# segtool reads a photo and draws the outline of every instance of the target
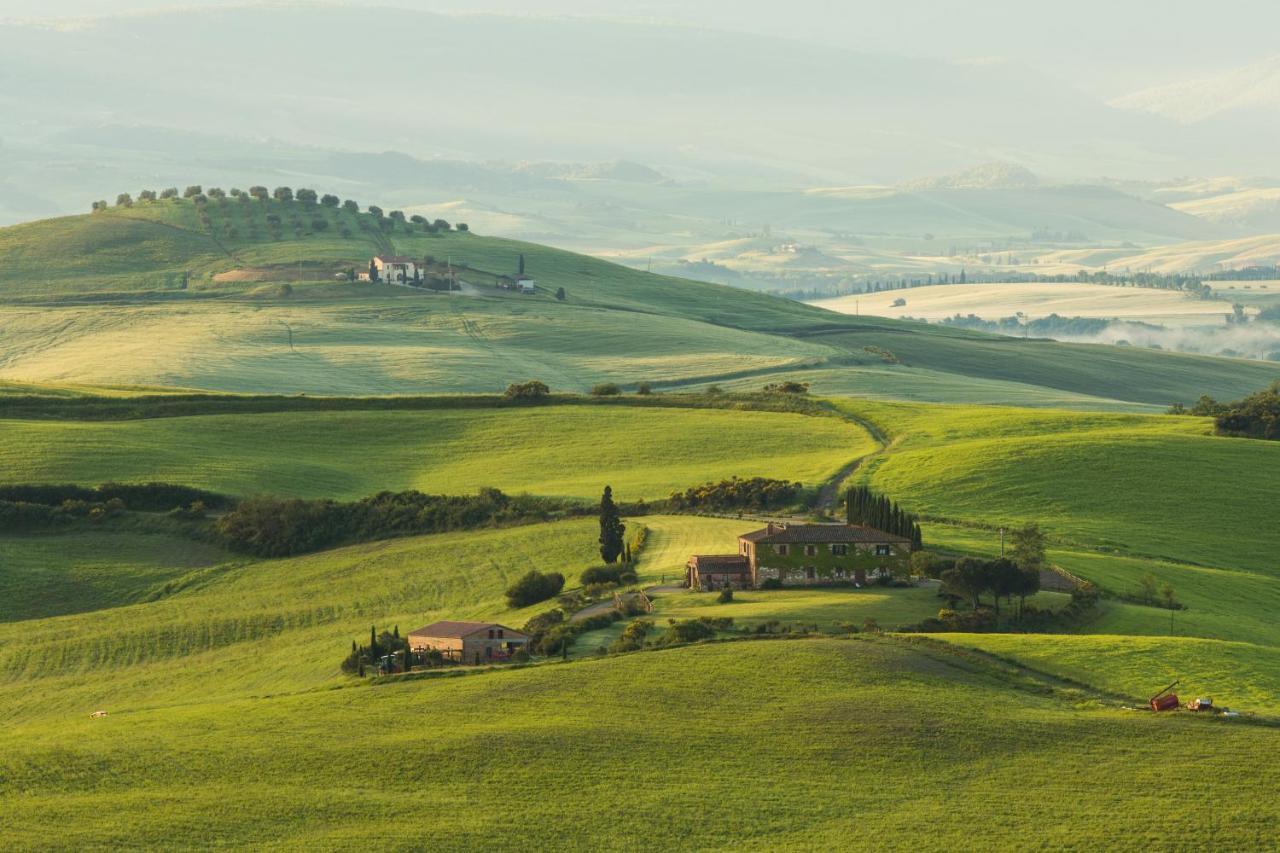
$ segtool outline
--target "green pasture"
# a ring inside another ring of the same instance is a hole
[[[130,604],[161,593],[165,583],[227,559],[228,554],[216,546],[172,533],[109,529],[80,529],[70,532],[0,536],[0,623],[93,611]]]
[[[1275,555],[1280,549],[1280,528],[1271,522],[1271,496],[1280,466],[1280,443],[1214,437],[1208,419],[952,407],[932,407],[846,402],[844,408],[865,418],[893,437],[892,449],[861,467],[857,476],[901,501],[912,510],[935,520],[1011,526],[1036,521],[1065,543],[1150,558],[1269,573],[1276,571]]]
[[[6,798],[6,841],[12,849],[46,848],[52,827],[67,846],[195,846],[327,848],[370,844],[393,849],[469,850],[500,845],[557,849],[713,848],[758,849],[842,847],[856,831],[885,849],[940,850],[972,846],[1074,848],[1146,848],[1182,836],[1233,849],[1258,848],[1276,836],[1280,810],[1273,797],[1241,795],[1275,788],[1280,737],[1276,730],[1104,710],[1087,699],[1008,679],[1000,670],[894,642],[851,639],[750,642],[686,648],[474,676],[300,693],[215,702],[201,696],[182,708],[119,708],[103,720],[76,714],[0,727],[0,794]],[[956,807],[957,798],[1000,803],[998,813]],[[920,796],[923,782],[947,796]]]
[[[385,490],[417,489],[429,493],[461,494],[492,486],[509,492],[596,499],[608,483],[621,500],[662,498],[674,490],[735,475],[784,477],[815,486],[877,445],[865,430],[840,418],[732,410],[619,407],[542,406],[516,410],[469,409],[421,411],[294,413],[207,416],[107,422],[0,421],[0,480],[11,482],[175,482],[238,495],[261,493],[309,497],[357,498]]]

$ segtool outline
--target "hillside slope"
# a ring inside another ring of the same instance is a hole
[[[0,380],[61,385],[185,387],[251,393],[376,394],[501,390],[510,382],[539,377],[556,387],[582,391],[601,381],[678,385],[734,380],[818,367],[855,375],[891,362],[930,373],[930,399],[966,402],[971,379],[1010,383],[1010,394],[1024,399],[1027,385],[1139,407],[1192,401],[1204,393],[1230,399],[1269,383],[1277,371],[1261,363],[1012,339],[883,318],[843,316],[791,301],[718,285],[650,274],[552,248],[451,230],[429,233],[420,226],[323,205],[243,198],[195,202],[172,198],[0,230]],[[464,289],[451,295],[406,287],[346,283],[346,274],[386,251],[432,261],[434,270],[456,270]],[[522,257],[539,284],[538,295],[522,296],[495,287],[496,276],[514,274]]]

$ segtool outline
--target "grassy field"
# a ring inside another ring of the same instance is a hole
[[[218,547],[182,536],[156,531],[88,530],[56,534],[6,535],[0,538],[0,622],[27,620],[95,610],[131,604],[158,593],[165,583],[228,559],[228,555]]]
[[[1263,572],[1275,572],[1274,556],[1280,543],[1268,506],[1274,472],[1280,469],[1280,444],[1214,437],[1208,420],[1186,417],[1075,413],[967,407],[914,407],[904,405],[848,402],[841,405],[875,423],[895,438],[892,451],[863,466],[857,475],[907,503],[914,510],[940,519],[1006,525],[1037,521],[1063,540],[1134,555]]]
[[[0,480],[11,482],[54,482],[161,481],[183,483],[233,494],[273,493],[292,496],[356,498],[384,490],[417,489],[427,492],[457,494],[492,485],[508,492],[595,498],[607,482],[623,500],[665,497],[673,490],[731,476],[786,476],[815,486],[848,462],[875,449],[875,442],[865,430],[839,418],[742,411],[613,407],[550,406],[520,410],[464,410],[223,415],[111,422],[0,421]]]
[[[13,849],[44,847],[52,826],[67,845],[164,846],[179,838],[193,846],[340,848],[374,841],[385,848],[463,850],[501,844],[566,849],[839,847],[855,829],[886,849],[940,850],[973,845],[1020,846],[1030,839],[1050,848],[1143,847],[1191,835],[1224,848],[1256,848],[1275,836],[1280,812],[1273,798],[1238,794],[1274,788],[1280,735],[1273,730],[1132,715],[1008,682],[999,671],[888,642],[817,640],[708,646],[470,677],[122,712],[102,720],[68,719],[57,726],[21,723],[0,730],[0,791],[7,797],[6,837]],[[956,798],[1000,799],[999,811],[956,808]],[[922,780],[945,796],[920,796]],[[1231,773],[1195,772],[1207,766],[1231,768]]]
[[[320,287],[285,298],[248,298],[106,305],[0,306],[0,378],[27,383],[170,386],[251,393],[386,394],[500,391],[509,383],[537,377],[559,390],[585,391],[598,382],[677,382],[814,364],[837,351],[818,343],[707,324],[684,318],[561,304],[549,299],[433,294],[386,287],[353,294],[349,289]]]
[[[841,297],[817,302],[820,307],[846,314],[858,312],[872,315],[939,320],[957,315],[975,315],[990,321],[1022,313],[1030,320],[1055,314],[1060,316],[1136,320],[1167,325],[1207,324],[1219,326],[1230,309],[1228,304],[1202,300],[1174,291],[1075,283],[986,283],[930,286]],[[905,306],[893,305],[898,299],[905,300]]]
[[[735,642],[590,659],[623,625],[583,637],[571,663],[370,685],[340,674],[339,661],[374,626],[406,631],[438,619],[493,619],[517,627],[551,604],[510,611],[502,590],[530,569],[563,572],[570,586],[599,559],[595,518],[387,540],[272,561],[232,555],[166,519],[138,516],[0,539],[0,819],[6,848],[149,846],[432,849],[841,848],[855,832],[887,849],[1147,847],[1187,838],[1233,850],[1262,848],[1280,832],[1280,806],[1253,793],[1277,786],[1277,729],[1117,710],[1173,680],[1241,710],[1280,715],[1277,535],[1271,510],[1280,444],[1213,437],[1209,420],[1134,413],[888,402],[907,399],[1146,410],[1209,393],[1226,399],[1263,386],[1276,374],[1267,364],[984,336],[890,320],[848,317],[769,297],[628,270],[565,252],[469,234],[382,233],[365,216],[253,202],[195,208],[177,201],[0,230],[0,400],[108,386],[119,396],[150,386],[361,395],[420,390],[486,391],[532,377],[572,390],[603,380],[745,387],[799,377],[837,399],[840,417],[674,406],[556,405],[215,414],[91,421],[51,412],[0,421],[0,482],[166,480],[228,493],[353,498],[392,488],[461,494],[481,487],[594,500],[606,482],[626,502],[733,475],[782,477],[816,485],[861,457],[854,474],[924,516],[928,545],[957,554],[995,554],[999,527],[1036,520],[1050,535],[1049,559],[1113,595],[1066,635],[883,636]],[[904,625],[937,612],[935,590],[746,591],[724,605],[708,594],[659,593],[655,619],[731,616],[739,623]],[[435,256],[486,270],[513,270],[520,253],[543,287],[565,286],[568,300],[473,290],[452,297],[335,283],[331,275],[376,251]],[[752,520],[648,514],[628,521],[650,529],[637,571],[644,586],[680,578],[689,553],[730,551]],[[1145,571],[1173,584],[1186,609],[1173,613],[1130,599]]]
[[[0,469],[14,479],[175,479],[222,490],[353,496],[391,486],[462,492],[479,485],[595,498],[605,473],[627,499],[734,473],[815,477],[871,453],[857,474],[935,518],[924,529],[930,546],[979,555],[997,548],[995,531],[972,526],[1039,520],[1053,536],[1049,559],[1122,594],[1147,570],[1174,584],[1186,605],[1168,637],[1168,611],[1110,599],[1071,635],[945,635],[941,646],[891,637],[749,641],[591,659],[624,625],[582,636],[571,663],[371,686],[340,675],[337,662],[374,625],[406,631],[439,618],[495,619],[517,627],[548,605],[509,611],[501,591],[530,568],[577,576],[597,561],[595,518],[383,541],[281,560],[246,560],[132,521],[127,529],[7,536],[0,548],[5,608],[0,619],[0,785],[9,847],[45,847],[51,831],[65,845],[158,846],[180,836],[192,846],[325,848],[374,842],[389,848],[471,849],[500,842],[571,849],[655,846],[751,849],[839,846],[854,826],[889,850],[1037,844],[1046,847],[1144,846],[1191,834],[1228,848],[1253,848],[1278,832],[1280,813],[1268,799],[1232,794],[1275,787],[1276,729],[1116,710],[1173,680],[1246,712],[1280,714],[1274,610],[1280,604],[1265,500],[1270,444],[1210,437],[1206,420],[1161,416],[844,401],[838,405],[890,438],[883,453],[866,432],[836,417],[620,406],[224,415],[104,422],[6,420]],[[915,589],[745,591],[723,605],[711,594],[659,593],[654,619],[731,616],[739,623],[901,625],[937,613],[936,591]],[[681,576],[689,552],[727,552],[752,520],[658,515],[629,519],[650,529],[638,570],[645,585]],[[960,797],[1001,798],[1000,817],[955,806]],[[1057,608],[1065,597],[1043,593],[1036,603]]]

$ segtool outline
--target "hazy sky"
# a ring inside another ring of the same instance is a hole
[[[1280,4],[1249,0],[1093,0],[982,0],[981,4],[914,0],[792,0],[781,4],[775,0],[385,0],[379,4],[435,11],[492,12],[528,15],[570,15],[648,18],[725,30],[735,30],[813,40],[870,52],[959,58],[1003,58],[1022,62],[1099,94],[1111,96],[1213,70],[1243,65],[1280,53]],[[253,5],[239,0],[29,0],[0,0],[0,16],[75,16],[189,6]]]

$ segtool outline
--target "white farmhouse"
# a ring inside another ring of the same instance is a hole
[[[415,260],[406,256],[388,256],[380,255],[373,258],[371,266],[380,281],[397,283],[411,282],[418,278],[418,266]]]

